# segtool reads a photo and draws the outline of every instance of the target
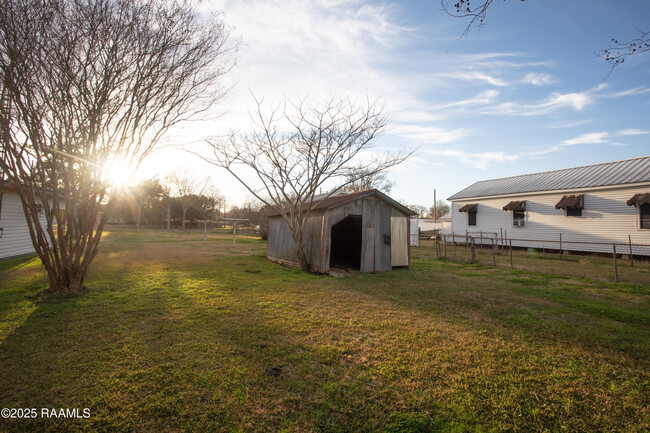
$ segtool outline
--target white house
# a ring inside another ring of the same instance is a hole
[[[5,184],[0,209],[0,259],[34,253],[35,251],[32,243],[20,198],[13,188],[9,185]],[[46,225],[46,221],[43,210],[39,210],[41,224]]]
[[[562,249],[583,251],[612,252],[612,243],[629,244],[648,244],[648,247],[635,248],[634,254],[650,255],[650,156],[598,164],[504,178],[479,181],[448,198],[452,203],[452,229],[455,234],[475,236],[488,244],[494,240],[511,239],[514,246],[545,246],[536,240],[547,240],[546,248],[557,248],[562,240]]]

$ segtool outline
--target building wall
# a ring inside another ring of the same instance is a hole
[[[384,234],[389,237],[391,233],[390,216],[408,216],[384,201],[374,196],[370,196],[321,211],[317,211],[308,217],[305,227],[303,237],[305,241],[310,264],[313,270],[324,273],[329,271],[329,256],[331,249],[331,227],[351,215],[362,215],[362,235],[361,272],[388,271],[392,269],[391,262],[390,243],[385,242]],[[269,218],[269,232],[267,254],[269,258],[276,259],[292,265],[296,265],[295,245],[287,227],[280,216]]]
[[[17,193],[7,189],[2,199],[2,207],[0,215],[0,228],[2,228],[2,236],[0,239],[0,259],[34,253],[35,251],[33,247],[27,224],[20,199]],[[44,213],[42,211],[41,216],[41,223],[44,227],[46,224]]]
[[[650,229],[639,229],[639,210],[635,207],[626,205],[626,201],[636,193],[650,192],[650,184],[623,187],[575,190],[555,192],[533,193],[487,198],[480,198],[457,200],[452,203],[452,227],[455,234],[464,235],[466,231],[477,236],[482,231],[486,239],[485,243],[490,243],[489,237],[497,233],[500,237],[502,229],[510,239],[538,239],[558,241],[561,233],[564,249],[581,249],[578,245],[570,246],[571,241],[586,242],[627,243],[630,235],[633,243],[641,243],[650,244]],[[564,210],[555,209],[555,204],[566,194],[584,194],[584,208],[582,217],[566,217]],[[504,205],[513,200],[526,200],[526,227],[514,227],[512,212],[501,210]],[[457,210],[468,203],[478,203],[477,226],[467,226],[467,214]],[[603,252],[611,252],[611,246],[603,247]],[[526,246],[519,245],[513,240],[513,246]]]

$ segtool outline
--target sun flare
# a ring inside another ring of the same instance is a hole
[[[131,185],[133,183],[135,175],[134,170],[124,161],[115,160],[105,166],[104,173],[104,179],[115,187],[122,187]]]

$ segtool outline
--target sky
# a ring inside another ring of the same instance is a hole
[[[235,42],[239,40],[238,62],[228,79],[234,88],[209,118],[175,132],[176,143],[204,152],[203,139],[232,130],[251,130],[249,112],[255,107],[253,95],[272,105],[301,98],[316,102],[331,97],[348,97],[353,101],[380,100],[391,123],[376,143],[373,152],[417,149],[410,159],[389,171],[394,185],[390,196],[406,204],[432,206],[435,188],[438,198],[446,198],[477,181],[650,155],[650,52],[634,56],[615,69],[594,54],[615,38],[622,41],[638,36],[638,29],[650,31],[650,2],[646,0],[562,0],[494,1],[484,26],[462,36],[469,21],[445,15],[439,1],[279,0],[212,0],[202,6],[207,10],[221,10]],[[208,175],[230,204],[241,204],[251,195],[229,174],[180,149],[164,149],[145,162],[138,175],[143,178],[190,166],[196,174]]]

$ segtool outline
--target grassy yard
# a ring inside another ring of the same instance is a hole
[[[453,263],[431,258],[429,249],[413,249],[412,271],[354,275],[340,278],[312,275],[282,267],[265,260],[265,243],[254,239],[238,239],[237,252],[230,251],[232,240],[228,236],[211,234],[206,242],[202,234],[109,232],[88,277],[88,291],[78,296],[56,296],[44,293],[45,277],[36,258],[0,261],[0,408],[58,408],[90,408],[88,419],[0,419],[0,431],[172,432],[183,431],[249,432],[501,432],[647,431],[650,427],[650,283],[631,285]]]

